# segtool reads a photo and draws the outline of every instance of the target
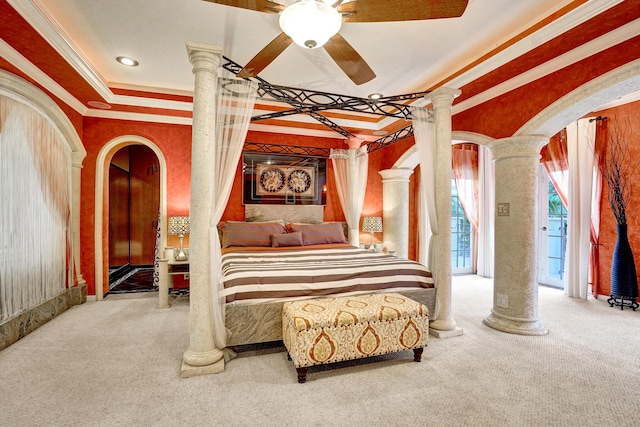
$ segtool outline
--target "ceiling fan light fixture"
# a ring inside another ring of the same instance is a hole
[[[322,46],[333,36],[340,30],[342,22],[342,16],[336,9],[321,1],[311,0],[301,0],[288,6],[280,15],[279,22],[281,29],[297,44],[303,47],[310,48],[317,48]]]

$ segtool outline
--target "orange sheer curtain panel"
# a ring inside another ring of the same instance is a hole
[[[548,173],[549,177],[565,208],[568,208],[568,155],[566,137],[566,131],[563,129],[560,133],[551,137],[549,142],[541,151],[541,161]]]
[[[452,145],[452,164],[455,181],[459,199],[465,213],[473,228],[477,231],[478,227],[478,188],[479,184],[478,173],[478,145],[469,143],[462,143]]]
[[[602,163],[604,159],[606,151],[607,131],[606,120],[597,120],[596,125],[596,129],[594,153],[594,172],[593,189],[591,209],[591,225],[590,236],[591,244],[589,268],[589,282],[592,286],[592,293],[595,298],[599,293],[599,280],[600,276],[599,267],[599,242],[600,220],[600,203],[602,195]]]
[[[469,143],[463,143],[452,145],[452,165],[458,197],[467,218],[473,228],[472,232],[477,236],[479,221],[478,213],[479,207],[478,145]],[[478,238],[473,238],[472,268],[475,273],[477,271],[478,247]]]

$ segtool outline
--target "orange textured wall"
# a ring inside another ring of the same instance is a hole
[[[453,130],[471,131],[497,138],[502,138],[511,136],[530,119],[560,98],[578,87],[603,74],[640,57],[640,35],[532,82],[456,115],[452,119]]]
[[[606,184],[604,184],[601,206],[601,218],[599,243],[600,243],[600,255],[599,266],[600,270],[599,295],[610,295],[610,278],[612,254],[617,240],[616,229],[616,222],[609,205],[606,193]],[[621,127],[629,125],[632,129],[629,149],[632,157],[636,162],[640,162],[640,101],[596,113],[608,118],[606,126],[610,129],[615,119]],[[640,189],[637,185],[633,187],[632,200],[627,210],[628,235],[631,247],[633,251],[637,271],[640,272]],[[636,169],[631,180],[634,184],[640,182],[640,169]]]
[[[82,115],[54,95],[14,66],[4,59],[0,57],[0,69],[4,70],[24,79],[45,92],[62,110],[69,119],[81,139],[83,138],[82,125],[83,118]]]
[[[379,173],[379,171],[392,168],[397,161],[407,150],[413,146],[415,142],[413,137],[395,143],[394,145],[369,153],[369,170],[367,184],[367,191],[364,204],[362,216],[382,216],[383,210],[383,190],[382,177]],[[415,201],[417,168],[410,177],[409,188],[409,259],[416,259],[417,214]],[[361,241],[368,242],[370,237],[369,233],[361,233]],[[376,233],[375,240],[382,240],[382,233]]]
[[[187,215],[189,211],[190,197],[191,128],[187,126],[92,118],[86,117],[84,121],[84,136],[83,141],[88,154],[83,163],[81,183],[81,217],[80,232],[82,248],[81,255],[81,268],[83,276],[87,282],[89,295],[95,295],[95,276],[94,269],[96,249],[105,251],[105,248],[95,248],[94,241],[96,161],[100,150],[108,143],[114,139],[125,135],[132,135],[145,138],[157,145],[164,155],[167,165],[167,215]]]

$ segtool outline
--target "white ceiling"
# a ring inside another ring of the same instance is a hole
[[[222,45],[224,55],[243,65],[280,33],[277,15],[224,6],[200,0],[13,0],[11,2],[33,2],[93,71],[110,87],[130,88],[164,92],[190,93],[193,88],[192,68],[188,60],[185,45],[187,41]],[[270,83],[362,97],[374,92],[392,95],[420,91],[440,81],[570,2],[570,0],[471,0],[462,18],[393,23],[344,23],[340,34],[360,53],[378,76],[370,82],[356,87],[342,72],[323,49],[306,50],[293,44],[259,75]],[[137,59],[141,66],[134,68],[124,67],[116,62],[115,57],[125,55]]]

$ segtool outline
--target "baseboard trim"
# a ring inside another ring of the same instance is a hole
[[[86,283],[78,286],[67,289],[59,295],[50,299],[35,307],[9,319],[0,325],[0,350],[4,349],[24,337],[74,305],[83,304],[87,299],[87,288]]]

